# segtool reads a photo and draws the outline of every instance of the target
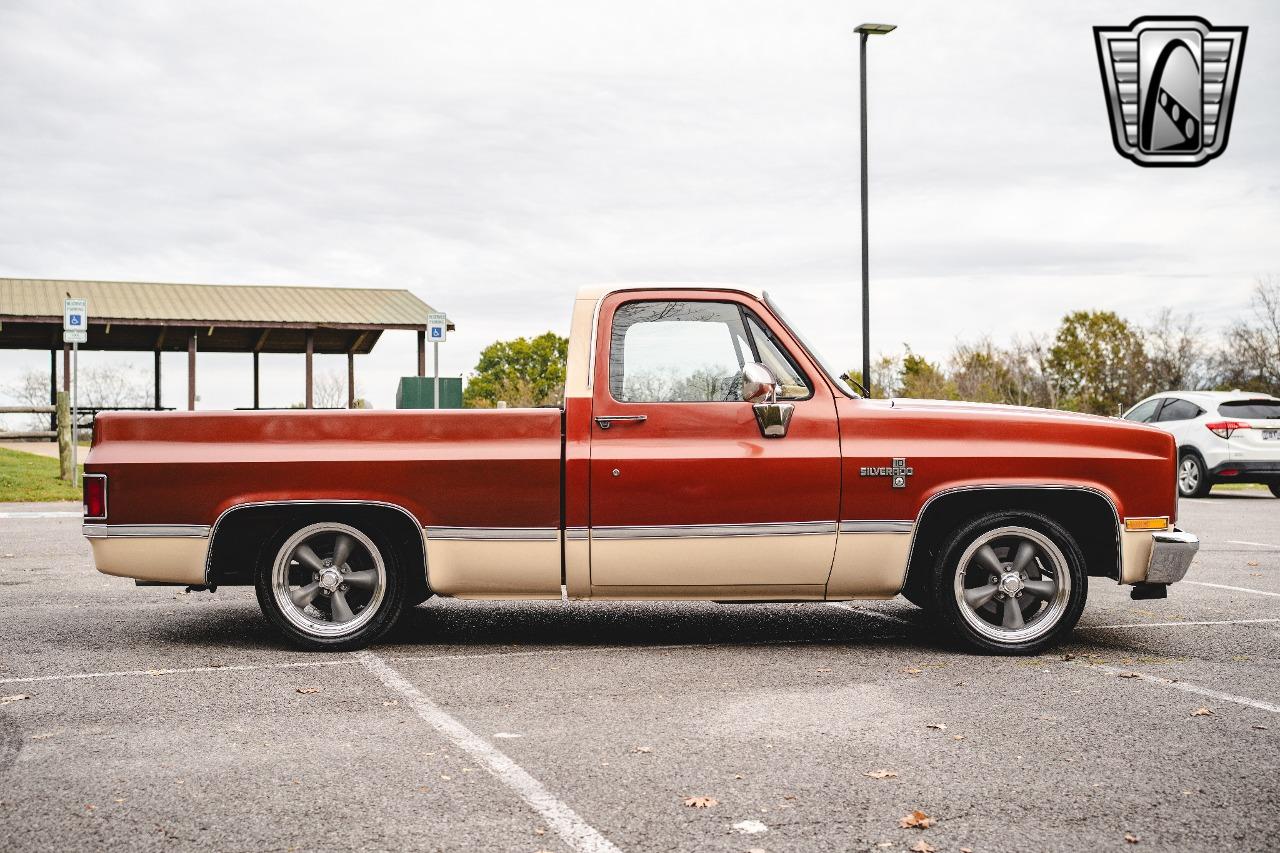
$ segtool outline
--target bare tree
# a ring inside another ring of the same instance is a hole
[[[119,365],[104,365],[81,368],[79,372],[77,395],[80,405],[91,408],[130,408],[147,406],[151,401],[147,378],[130,363]]]
[[[1267,276],[1256,283],[1251,305],[1251,315],[1234,322],[1226,331],[1224,345],[1213,361],[1215,378],[1220,387],[1280,393],[1280,280],[1273,276]]]
[[[15,399],[21,406],[49,406],[49,376],[40,370],[28,369],[22,373],[18,380],[4,388],[5,394]],[[29,415],[22,417],[23,428],[33,430],[49,430],[49,420],[47,415]]]
[[[347,404],[347,382],[335,372],[327,371],[316,378],[313,382],[313,403],[316,408],[345,408]],[[355,396],[359,397],[359,385],[357,384]]]
[[[77,395],[79,406],[86,408],[133,408],[146,406],[152,403],[147,379],[129,363],[118,365],[85,366],[80,368],[77,383]],[[5,387],[5,393],[27,406],[49,406],[49,375],[40,370],[30,369],[23,372],[18,381]],[[33,415],[26,418],[31,429],[48,429],[48,415]]]
[[[1148,359],[1147,387],[1145,394],[1178,389],[1194,390],[1203,387],[1208,381],[1208,359],[1202,328],[1189,313],[1180,317],[1166,307],[1158,313],[1150,325],[1144,329]]]

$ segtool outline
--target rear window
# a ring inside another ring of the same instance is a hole
[[[1226,402],[1220,404],[1218,411],[1221,416],[1240,419],[1280,419],[1280,401],[1261,399]]]

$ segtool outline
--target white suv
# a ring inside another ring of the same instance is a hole
[[[1174,435],[1178,445],[1178,491],[1183,497],[1204,497],[1214,484],[1231,482],[1262,483],[1268,485],[1273,495],[1280,497],[1280,399],[1266,394],[1243,392],[1170,391],[1152,396],[1139,403],[1123,415],[1124,419],[1150,424]]]

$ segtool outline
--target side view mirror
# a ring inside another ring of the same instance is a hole
[[[775,400],[777,392],[777,380],[772,370],[762,363],[748,363],[742,368],[741,377],[741,392],[744,402],[757,403]]]
[[[794,404],[777,401],[778,380],[771,369],[761,363],[748,363],[742,368],[741,379],[742,396],[745,401],[753,404],[753,410],[762,436],[766,438],[781,438],[787,435],[794,408]]]

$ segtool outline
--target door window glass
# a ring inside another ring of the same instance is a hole
[[[740,376],[742,367],[750,358],[749,340],[738,307],[730,303],[687,301],[628,302],[615,311],[611,333],[609,371],[610,391],[614,398],[623,402],[718,402],[741,401]]]
[[[1177,421],[1191,419],[1199,416],[1201,411],[1198,406],[1184,400],[1176,399],[1170,399],[1161,410],[1158,418],[1159,422]]]
[[[755,314],[733,303],[696,301],[647,301],[626,303],[615,311],[611,333],[609,364],[610,392],[620,402],[741,402],[741,369],[748,362],[759,362],[768,366],[779,380],[779,399],[808,399],[812,388],[793,360]]]
[[[1146,423],[1151,421],[1157,407],[1162,400],[1158,398],[1146,402],[1140,405],[1127,414],[1124,418],[1132,421]]]

